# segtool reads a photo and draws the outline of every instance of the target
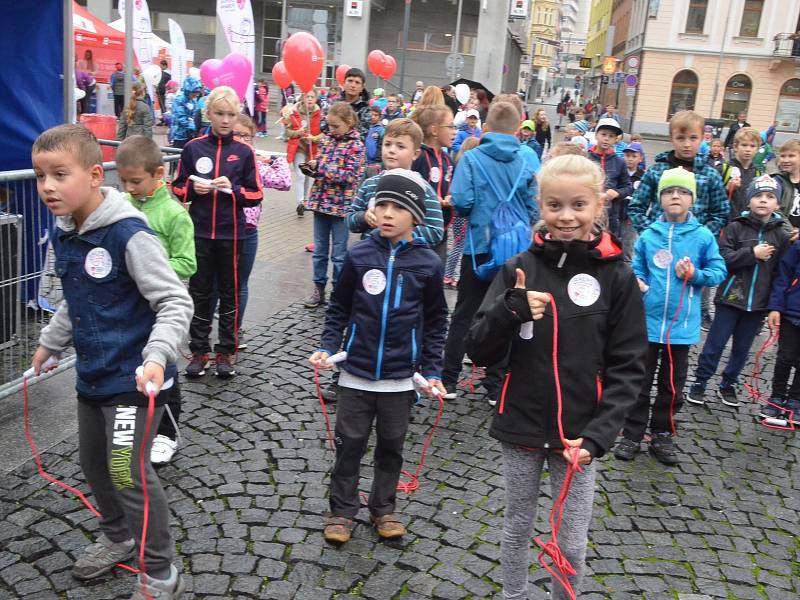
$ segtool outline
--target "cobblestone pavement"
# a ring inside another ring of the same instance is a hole
[[[188,581],[189,598],[373,599],[408,598],[489,598],[499,591],[499,548],[504,500],[498,445],[486,435],[490,411],[480,393],[463,395],[447,406],[417,492],[401,497],[398,508],[409,522],[409,534],[399,543],[380,543],[363,510],[353,540],[339,549],[322,541],[320,514],[327,509],[326,487],[332,455],[325,447],[326,432],[305,358],[316,345],[322,314],[292,305],[251,331],[250,348],[240,355],[239,376],[226,384],[210,376],[185,384],[184,444],[173,464],[159,471],[171,502],[173,532]],[[795,433],[768,430],[755,423],[753,404],[734,410],[714,402],[710,407],[686,409],[679,418],[682,463],[676,468],[664,468],[645,453],[627,465],[609,456],[601,461],[583,599],[739,598],[796,599],[800,591],[798,512],[800,508],[799,443]],[[51,599],[99,599],[127,597],[133,576],[120,570],[86,586],[70,578],[72,560],[96,530],[96,520],[75,499],[44,483],[31,462],[2,478],[0,508],[0,598]],[[83,490],[74,435],[44,454],[46,469]],[[435,406],[426,402],[415,409],[407,447],[407,469],[415,468],[423,440],[435,415]],[[531,598],[544,598],[547,578],[542,568],[531,569]],[[549,500],[542,502],[538,528],[545,538]],[[365,467],[362,489],[369,489],[371,470]]]

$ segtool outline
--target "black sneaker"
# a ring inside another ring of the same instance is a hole
[[[312,293],[307,297],[302,300],[304,307],[310,309],[319,307],[325,305],[324,286],[316,285]]]
[[[332,383],[322,392],[323,398],[327,404],[331,404],[337,401],[338,388],[338,384]]]
[[[660,462],[666,465],[675,465],[679,463],[678,452],[677,448],[674,443],[672,435],[667,432],[653,434],[649,449],[650,453]]]
[[[218,352],[216,355],[216,374],[218,378],[225,379],[230,378],[236,374],[233,364],[234,362],[234,355]]]
[[[800,400],[795,400],[789,399],[784,403],[784,408],[787,419],[795,426],[800,426]]]
[[[303,204],[297,204],[296,209],[296,213],[298,217],[302,217],[304,216],[305,208]]]
[[[688,391],[684,393],[684,400],[689,403],[696,405],[705,405],[706,403],[704,396],[704,389],[696,385],[692,385]]]
[[[239,351],[247,349],[248,345],[247,339],[246,339],[244,330],[240,328],[237,335],[237,350]]]
[[[623,437],[617,444],[614,450],[614,456],[621,460],[628,461],[633,460],[640,451],[640,443]]]
[[[208,363],[208,355],[200,352],[193,352],[190,362],[187,366],[185,372],[186,376],[190,378],[199,377],[205,375],[205,369]]]
[[[738,407],[741,405],[735,388],[733,386],[729,387],[720,387],[718,390],[718,394],[723,404],[727,406],[734,407]]]
[[[759,417],[766,419],[772,419],[781,418],[784,413],[784,408],[786,405],[786,400],[779,398],[770,398],[769,400],[770,404],[762,403],[759,409]]]
[[[710,330],[712,323],[712,318],[708,315],[706,315],[702,317],[701,322],[701,330],[707,332]]]

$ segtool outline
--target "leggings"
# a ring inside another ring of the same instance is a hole
[[[501,562],[504,600],[520,600],[527,599],[528,574],[531,561],[532,538],[536,517],[541,476],[546,457],[550,473],[551,495],[554,499],[558,497],[566,474],[567,464],[560,453],[549,453],[539,450],[531,451],[515,445],[503,443],[503,466],[506,489],[506,505],[501,546]],[[585,559],[594,497],[596,466],[593,462],[582,467],[583,471],[575,474],[565,506],[561,528],[558,538],[560,549],[578,573],[569,580],[577,594],[585,568]],[[551,580],[550,597],[554,600],[567,600],[569,596],[557,581]],[[548,539],[552,532],[548,532],[544,538]]]

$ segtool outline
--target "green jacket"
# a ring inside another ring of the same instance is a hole
[[[189,278],[197,271],[194,236],[194,226],[188,212],[170,193],[167,186],[162,183],[153,194],[142,200],[135,199],[129,194],[125,194],[134,207],[144,213],[151,228],[157,235],[167,252],[171,266],[180,278]]]

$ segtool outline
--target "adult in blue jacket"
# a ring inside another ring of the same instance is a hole
[[[539,219],[539,212],[536,202],[538,193],[536,174],[540,163],[532,150],[521,151],[520,143],[515,134],[520,121],[519,111],[513,104],[501,101],[491,105],[485,125],[485,132],[478,147],[463,155],[450,188],[453,206],[458,214],[469,218],[469,226],[461,268],[456,305],[452,317],[444,354],[443,383],[448,392],[447,399],[455,398],[455,389],[462,367],[467,331],[491,282],[478,279],[472,265],[479,265],[490,260],[490,222],[499,203],[509,200],[522,214],[527,214],[532,225]],[[502,366],[488,366],[484,384],[490,404],[494,404],[499,393],[502,376]]]

